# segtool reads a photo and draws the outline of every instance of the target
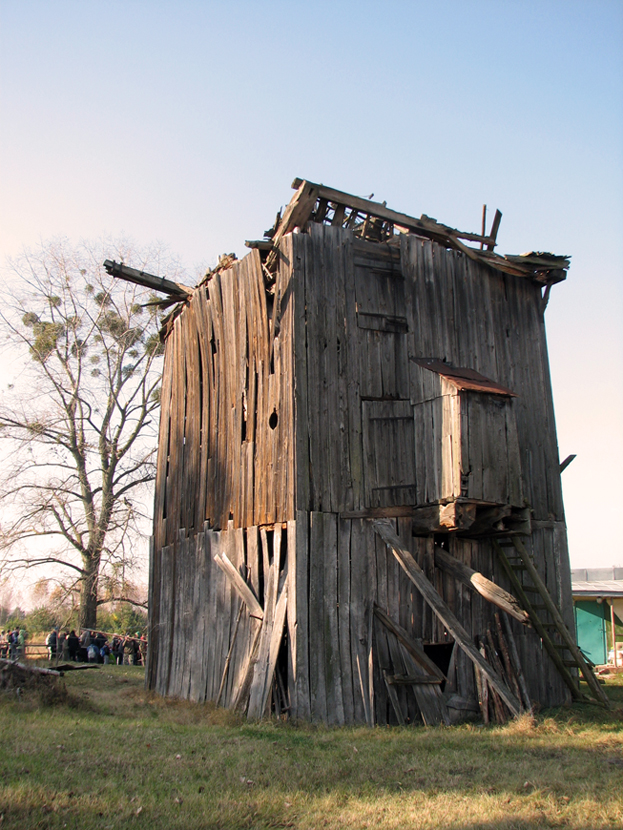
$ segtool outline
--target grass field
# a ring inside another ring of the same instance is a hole
[[[142,668],[109,666],[66,675],[67,701],[48,704],[37,698],[3,699],[0,707],[0,829],[30,830],[34,828],[144,828],[148,830],[211,828],[452,828],[519,830],[550,827],[579,828],[623,828],[623,724],[621,710],[611,715],[595,706],[573,706],[500,727],[328,729],[271,722],[248,724],[212,707],[162,700],[144,692]],[[618,706],[623,706],[623,686],[610,684],[607,690]]]

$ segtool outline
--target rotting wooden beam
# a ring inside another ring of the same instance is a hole
[[[504,681],[482,656],[472,643],[471,637],[426,577],[422,570],[409,551],[403,547],[390,522],[381,520],[374,520],[373,527],[390,549],[407,575],[418,589],[426,602],[454,638],[460,647],[486,677],[488,681],[504,701],[516,717],[520,712],[520,702],[507,686]]]
[[[266,263],[266,268],[270,272],[276,264],[278,255],[278,246],[281,239],[284,235],[305,224],[309,218],[319,195],[317,185],[302,180],[296,194],[288,205],[277,230],[272,240],[274,249],[269,253]]]
[[[521,606],[515,597],[478,572],[453,557],[437,545],[434,552],[435,563],[438,567],[447,572],[478,593],[491,603],[495,605],[525,625],[530,625],[530,618],[528,614]]]
[[[182,300],[192,296],[193,289],[165,278],[156,276],[107,259],[102,265],[111,276],[121,279],[164,293]]]

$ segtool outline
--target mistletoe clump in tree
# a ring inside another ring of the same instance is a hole
[[[115,584],[123,591],[123,581],[117,578],[134,564],[133,550],[146,512],[140,507],[149,482],[153,480],[159,398],[161,344],[158,331],[157,301],[142,288],[108,277],[100,263],[109,255],[142,269],[170,273],[176,267],[153,251],[142,255],[124,245],[84,245],[74,250],[65,242],[47,244],[36,254],[29,253],[11,265],[17,285],[1,316],[5,334],[5,354],[22,355],[19,378],[0,396],[0,449],[4,450],[0,496],[3,509],[0,543],[4,552],[4,570],[45,565],[54,572],[68,591],[79,593],[79,622],[82,627],[95,627],[98,604],[113,599],[106,587]]]

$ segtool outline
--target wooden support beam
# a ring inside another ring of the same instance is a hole
[[[464,584],[481,595],[488,601],[501,609],[525,625],[530,625],[530,619],[528,614],[520,605],[515,597],[478,572],[453,557],[437,545],[434,552],[435,564],[443,570],[452,575]]]
[[[107,259],[102,265],[111,276],[121,279],[164,293],[182,300],[192,296],[193,289],[162,277],[155,276]]]
[[[497,235],[499,228],[502,216],[502,212],[497,208],[493,221],[491,230],[489,235],[492,240],[492,244],[487,244],[487,250],[493,250],[496,244]]]
[[[214,560],[219,567],[230,581],[233,587],[247,606],[251,616],[263,620],[264,612],[257,599],[249,586],[243,579],[239,572],[223,552],[214,556]]]
[[[307,223],[319,195],[318,186],[302,180],[297,188],[297,192],[286,208],[284,215],[272,240],[274,247],[267,257],[266,267],[271,273],[277,262],[278,246],[281,238],[292,231],[297,227],[302,227]]]
[[[268,655],[268,662],[267,666],[264,690],[261,705],[261,711],[263,717],[269,715],[270,698],[277,659],[282,640],[287,609],[288,584],[285,582],[275,609],[275,616],[269,644]]]
[[[437,678],[440,682],[447,679],[441,670],[426,654],[404,628],[403,628],[388,616],[376,603],[374,606],[374,613],[377,618],[389,631],[393,633],[411,656],[422,668]]]
[[[523,584],[516,574],[497,540],[492,541],[510,582],[521,601],[522,605],[527,609],[530,614],[533,627],[546,649],[560,674],[570,691],[574,699],[585,701],[589,700],[581,692],[577,681],[566,668],[562,658],[558,653],[545,625],[540,619],[533,608],[530,600],[526,594]]]
[[[383,669],[383,675],[389,698],[395,712],[400,726],[405,726],[406,722],[398,698],[396,691],[394,688],[394,682],[391,676]]]
[[[404,571],[421,593],[424,599],[464,652],[480,670],[507,705],[515,717],[520,713],[520,702],[507,686],[504,681],[482,656],[474,646],[471,637],[426,577],[422,570],[409,551],[403,547],[390,522],[386,520],[374,520],[373,526],[385,543],[392,551]]]
[[[518,651],[512,628],[510,621],[506,615],[502,615],[501,619],[506,635],[511,662],[519,685],[522,700],[527,711],[531,711],[532,705],[527,685],[519,657]]]

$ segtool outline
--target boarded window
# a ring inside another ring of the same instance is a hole
[[[355,294],[358,336],[358,351],[360,355],[360,388],[362,396],[407,398],[408,394],[408,374],[406,334],[409,328],[405,311],[406,306],[404,278],[399,271],[371,263],[367,266],[360,264],[355,266]]]
[[[411,403],[405,400],[395,401],[362,401],[365,497],[367,507],[381,507],[414,504],[416,483],[415,470],[416,461],[413,410]]]

